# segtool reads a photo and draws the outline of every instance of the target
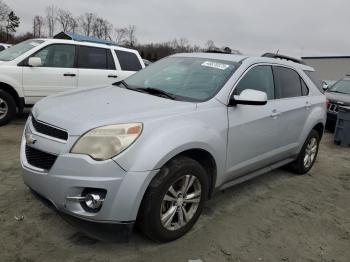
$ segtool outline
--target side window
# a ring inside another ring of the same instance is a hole
[[[301,82],[302,92],[302,96],[307,96],[309,94],[309,90],[307,86],[302,78],[300,78]]]
[[[239,95],[243,90],[247,89],[251,89],[265,92],[266,93],[269,100],[275,99],[274,82],[272,67],[270,66],[256,66],[249,71],[240,81],[236,87],[234,91],[234,95]]]
[[[298,97],[302,95],[302,92],[301,79],[299,75],[296,71],[293,70],[288,68],[275,66],[274,68],[274,72],[276,84],[276,92],[277,98],[285,98]]]
[[[67,68],[74,68],[75,52],[75,46],[73,45],[59,44],[53,44],[55,45],[50,45],[46,47],[45,47],[33,55],[32,57],[40,57],[42,61],[42,67],[46,67]]]
[[[112,55],[111,50],[106,50],[107,58],[107,69],[111,70],[115,70],[116,69],[114,60]]]
[[[101,48],[84,46],[79,46],[78,66],[79,68],[90,69],[106,69],[108,68],[107,61],[107,53],[105,48]]]
[[[2,51],[6,48],[4,46],[0,45],[0,51]]]
[[[138,71],[142,69],[141,63],[140,62],[138,58],[135,53],[118,50],[114,50],[116,54],[120,64],[122,70],[129,71]]]

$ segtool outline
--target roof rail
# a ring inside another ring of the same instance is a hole
[[[271,53],[266,53],[261,56],[263,57],[272,58],[286,60],[291,61],[295,63],[306,65],[304,61],[299,59],[283,55],[279,54]]]
[[[56,39],[62,39],[78,41],[83,42],[88,42],[101,44],[112,45],[117,45],[117,44],[111,41],[107,40],[105,40],[90,36],[86,36],[68,32],[64,32],[62,31],[54,36],[53,38]]]

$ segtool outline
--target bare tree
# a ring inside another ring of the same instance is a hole
[[[73,16],[70,11],[62,9],[58,9],[57,11],[57,15],[56,19],[60,25],[62,29],[64,32],[68,31],[71,23],[71,18],[72,20]]]
[[[100,17],[97,17],[94,21],[92,25],[92,33],[95,37],[103,39],[111,39],[110,34],[112,30],[113,27],[111,23],[104,19]]]
[[[90,36],[92,33],[93,29],[92,29],[94,22],[96,19],[96,14],[90,13],[85,13],[79,17],[79,23],[82,30],[85,35]]]
[[[135,25],[129,25],[126,32],[126,38],[124,42],[125,45],[130,47],[134,47],[136,45],[137,41],[137,39],[135,35],[136,27]]]
[[[208,40],[205,44],[205,46],[207,50],[211,50],[211,49],[215,48],[215,46],[214,41],[210,40]]]
[[[10,12],[10,9],[8,5],[1,0],[0,1],[0,28],[1,34],[4,30],[4,28],[6,28],[7,23],[7,19]]]
[[[127,28],[118,28],[114,30],[114,41],[118,44],[123,44],[123,43],[125,40],[127,33]]]
[[[38,37],[40,38],[42,36],[44,23],[44,18],[41,16],[38,15],[33,18],[33,37]]]
[[[69,26],[70,30],[72,33],[76,33],[77,30],[79,26],[78,21],[78,19],[73,17],[72,16],[69,22]]]
[[[57,13],[57,8],[53,5],[49,5],[51,6],[46,7],[46,24],[48,28],[48,31],[49,37],[53,37],[53,36],[55,32],[56,23]]]

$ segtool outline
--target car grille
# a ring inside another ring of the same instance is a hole
[[[57,158],[57,156],[52,154],[41,151],[28,146],[25,147],[26,158],[28,163],[34,167],[42,169],[47,170],[51,169]]]
[[[68,133],[65,131],[48,125],[41,122],[38,122],[33,116],[32,118],[32,122],[33,126],[37,132],[41,133],[48,136],[63,140],[67,140],[68,138]]]

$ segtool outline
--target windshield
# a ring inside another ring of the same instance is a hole
[[[223,86],[238,67],[239,63],[221,60],[216,60],[203,58],[185,57],[170,57],[161,60],[151,65],[128,78],[125,81],[127,85],[133,88],[151,88],[160,90],[172,95],[177,99],[187,101],[205,101],[213,97]]]
[[[336,83],[331,87],[330,87],[328,91],[331,92],[335,92],[347,94],[350,94],[350,79],[344,79],[342,80],[341,80]]]
[[[11,47],[12,48],[5,49],[4,51],[0,52],[0,61],[11,61],[15,59],[23,54],[28,51],[44,42],[43,40],[27,40]]]

